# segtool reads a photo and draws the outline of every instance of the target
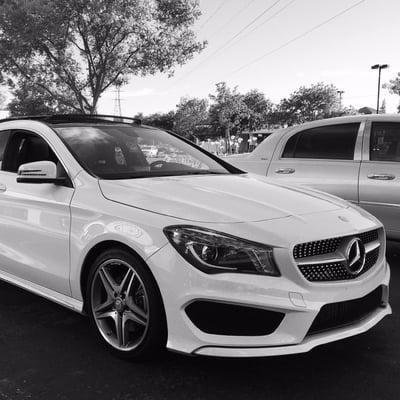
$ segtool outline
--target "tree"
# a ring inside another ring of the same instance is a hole
[[[58,103],[84,113],[95,113],[97,104],[103,92],[113,86],[119,86],[127,82],[129,75],[142,76],[158,72],[173,73],[174,65],[182,65],[195,54],[204,48],[205,43],[197,42],[191,27],[200,14],[198,0],[7,0],[0,0],[0,83],[11,79],[14,85],[21,79],[29,81],[32,86],[45,92]]]
[[[381,102],[381,107],[379,109],[379,114],[385,114],[386,112],[386,99],[383,99],[382,104]]]
[[[240,127],[241,121],[247,117],[247,108],[243,100],[243,96],[239,94],[236,87],[232,89],[228,88],[225,82],[216,83],[216,95],[209,95],[209,96],[213,103],[211,104],[209,112],[210,122],[214,127],[217,133],[224,134],[228,151],[230,151],[230,137],[232,129],[235,132]]]
[[[340,111],[337,116],[355,115],[359,113],[358,112],[356,108],[354,106],[350,105],[351,106],[342,107]]]
[[[400,96],[400,71],[395,78],[389,81],[389,83],[385,83],[383,86],[384,88],[388,89],[391,94],[395,94]],[[400,113],[400,103],[397,108],[399,113]]]
[[[65,113],[69,113],[74,112],[74,108],[66,106],[55,99],[45,90],[30,83],[29,81],[22,79],[12,91],[13,98],[7,107],[11,115],[37,115],[42,114]]]
[[[283,99],[280,104],[278,110],[286,124],[291,125],[301,123],[318,119],[330,117],[339,110],[340,106],[337,94],[337,88],[333,85],[327,85],[323,83],[317,83],[307,88],[303,86],[291,94],[288,99]]]
[[[208,114],[208,101],[205,99],[203,99],[185,97],[180,99],[175,116],[175,123],[174,130],[179,134],[188,138],[195,134],[195,132],[201,128],[200,125],[204,125],[207,124]]]
[[[149,125],[163,129],[169,130],[173,130],[174,126],[175,111],[171,111],[167,113],[154,113],[147,116],[143,116],[143,114],[138,114],[136,117],[141,119],[143,123]]]
[[[271,113],[273,109],[273,104],[270,100],[265,97],[265,94],[255,89],[254,89],[243,95],[242,99],[247,108],[247,112],[248,116],[244,120],[243,127],[251,131],[259,130],[265,127],[268,123],[268,118]]]
[[[0,91],[0,110],[2,109],[5,101],[5,95]],[[0,87],[0,89],[1,91],[2,87]]]

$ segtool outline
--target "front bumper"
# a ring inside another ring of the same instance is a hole
[[[377,309],[374,313],[350,326],[336,329],[331,331],[313,335],[305,338],[300,344],[294,345],[267,347],[247,347],[242,348],[238,347],[221,347],[205,346],[194,351],[194,354],[207,356],[230,357],[256,357],[275,356],[302,353],[307,352],[317,346],[346,338],[366,332],[386,316],[391,314],[391,308],[389,304],[386,307]]]
[[[383,256],[370,271],[351,281],[316,284],[307,284],[300,275],[274,277],[240,274],[228,274],[208,275],[199,271],[184,260],[169,243],[146,261],[153,272],[158,283],[164,303],[167,318],[168,332],[167,348],[180,352],[199,355],[233,357],[244,357],[267,356],[306,352],[316,346],[355,335],[367,331],[385,316],[391,313],[390,304],[378,308],[363,318],[347,326],[326,331],[308,336],[308,332],[321,307],[327,304],[362,298],[381,285],[387,293],[390,277],[390,269]],[[235,336],[206,333],[195,326],[185,312],[185,307],[196,300],[205,300],[246,306],[284,313],[285,317],[274,332],[261,336]],[[279,265],[292,262],[286,252],[282,251],[283,260],[277,260]],[[296,271],[295,263],[289,269]]]

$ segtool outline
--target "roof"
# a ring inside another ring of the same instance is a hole
[[[357,115],[353,115],[337,117],[333,118],[321,119],[316,120],[302,123],[303,124],[294,125],[287,128],[291,130],[299,128],[310,128],[325,125],[339,124],[350,123],[359,123],[362,121],[372,121],[391,122],[395,122],[400,123],[400,114],[367,114],[369,115],[362,114]]]
[[[20,120],[33,120],[51,124],[79,123],[120,123],[141,125],[141,120],[137,118],[126,117],[122,116],[109,115],[99,114],[94,115],[82,114],[54,114],[52,115],[45,115],[23,116],[15,116],[0,120],[0,123],[4,122]]]

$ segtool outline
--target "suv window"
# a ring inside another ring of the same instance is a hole
[[[353,160],[355,145],[359,128],[359,123],[347,124],[323,126],[302,131],[292,136],[287,142],[282,155],[283,158],[300,158],[323,159],[332,159]]]
[[[0,166],[3,159],[3,157],[4,151],[8,141],[8,139],[10,135],[10,131],[1,131],[0,134]]]
[[[389,161],[400,162],[400,123],[373,123],[371,131],[370,150],[370,160],[377,161]]]

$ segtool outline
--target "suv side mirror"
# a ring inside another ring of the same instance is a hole
[[[48,183],[61,184],[65,182],[65,178],[57,178],[57,168],[55,163],[50,161],[38,161],[20,165],[18,169],[18,175],[16,180],[20,183]]]

